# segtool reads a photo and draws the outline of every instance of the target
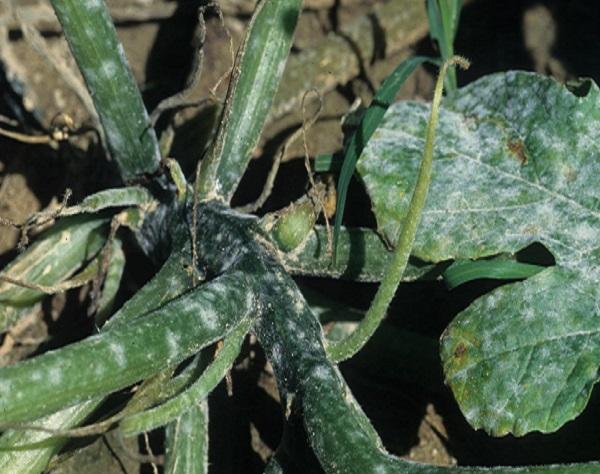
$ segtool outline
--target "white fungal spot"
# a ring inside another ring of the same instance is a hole
[[[105,75],[109,77],[114,77],[117,71],[117,65],[114,61],[110,60],[105,60],[104,62],[103,60],[101,67],[104,72]]]
[[[327,367],[323,365],[317,365],[313,370],[313,375],[316,379],[321,380],[328,380],[330,377],[329,371]]]
[[[86,9],[90,10],[94,10],[101,9],[103,6],[103,0],[83,0],[83,5]]]
[[[119,344],[115,342],[111,342],[109,345],[110,350],[112,353],[114,357],[114,359],[118,366],[123,367],[126,363],[126,357],[124,348]]]
[[[42,372],[38,371],[34,371],[33,373],[32,371],[30,378],[32,382],[37,382],[42,380],[43,376]]]
[[[53,367],[48,370],[48,378],[51,385],[60,385],[62,382],[63,375],[62,370],[60,367]]]
[[[8,381],[4,380],[0,380],[0,395],[8,396],[10,394],[12,387],[12,383]]]
[[[166,337],[168,349],[168,355],[170,359],[174,359],[177,356],[179,347],[179,339],[172,331],[168,330],[166,334]]]

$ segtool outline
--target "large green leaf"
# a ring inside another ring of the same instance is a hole
[[[575,92],[549,78],[522,72],[509,72],[484,77],[445,101],[438,127],[433,181],[414,249],[415,256],[432,263],[448,259],[474,259],[504,252],[513,253],[536,241],[546,246],[554,255],[557,265],[523,282],[504,286],[477,300],[451,323],[442,340],[442,357],[447,380],[470,424],[496,435],[554,431],[583,410],[600,367],[600,299],[598,295],[600,230],[600,189],[597,181],[600,169],[600,99],[598,87],[590,81],[580,83]],[[428,106],[421,103],[409,102],[395,104],[367,147],[357,166],[371,198],[379,229],[387,240],[395,241],[408,205],[423,146]]]

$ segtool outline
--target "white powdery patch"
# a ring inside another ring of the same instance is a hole
[[[103,8],[103,0],[83,0],[83,7],[89,10],[97,10]]]
[[[62,369],[59,367],[53,367],[48,370],[48,379],[50,384],[53,385],[60,385],[62,382],[63,376]]]
[[[177,335],[168,329],[166,335],[166,339],[168,350],[168,355],[169,359],[175,359],[178,353],[179,345],[179,339]]]
[[[485,354],[491,353],[495,346],[494,341],[489,338],[483,338],[482,342],[481,343],[480,350]]]
[[[475,407],[473,407],[464,412],[464,415],[467,420],[472,423],[477,419],[479,418],[480,414],[479,409]]]
[[[2,380],[0,380],[0,395],[4,396],[8,396],[11,393],[12,389],[12,383],[8,381]]]
[[[314,377],[315,378],[323,381],[327,380],[331,378],[330,371],[329,371],[327,366],[323,365],[318,365],[313,369],[312,373]]]
[[[192,435],[193,431],[193,425],[190,421],[191,417],[183,417],[183,419],[180,423],[178,419],[179,427],[179,433],[184,437],[188,437]]]
[[[121,367],[126,364],[126,359],[125,350],[121,344],[114,342],[109,343],[109,348],[112,353],[117,364]]]
[[[115,76],[118,69],[118,66],[114,61],[110,60],[106,60],[102,62],[101,69],[103,70],[104,74],[110,78],[112,78]]]
[[[219,320],[217,313],[213,309],[209,308],[206,308],[200,311],[202,322],[206,329],[210,331],[214,331],[217,329]]]
[[[38,371],[36,371],[32,373],[31,372],[30,379],[33,382],[37,382],[42,380],[43,378],[43,376],[42,372]]]
[[[598,238],[598,229],[591,225],[587,222],[581,222],[572,229],[572,234],[574,238],[578,241],[578,245],[588,245],[597,242]]]
[[[527,306],[522,312],[522,317],[524,321],[530,322],[534,320],[536,315],[534,308],[531,306]]]
[[[377,474],[386,474],[388,471],[387,467],[385,465],[381,464],[380,464],[374,467],[374,473]]]
[[[522,390],[521,386],[518,384],[516,380],[511,380],[507,385],[507,391],[510,393],[513,398],[517,399],[517,403],[520,397],[520,393]]]
[[[298,299],[296,299],[296,300],[294,303],[294,309],[297,313],[301,313],[304,307],[304,304],[302,300]]]
[[[280,367],[282,363],[282,349],[281,344],[277,343],[274,343],[272,347],[271,354],[271,361],[274,367]]]

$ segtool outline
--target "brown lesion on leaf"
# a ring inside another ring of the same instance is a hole
[[[513,154],[518,161],[523,165],[528,164],[528,158],[525,145],[522,140],[516,139],[512,139],[508,141],[507,145],[509,152]]]
[[[453,352],[453,356],[457,359],[459,359],[463,357],[466,353],[467,352],[467,348],[464,342],[460,341],[456,346]]]

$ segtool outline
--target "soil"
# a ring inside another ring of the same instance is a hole
[[[383,376],[367,364],[352,361],[342,366],[344,375],[390,451],[412,460],[442,465],[510,465],[592,460],[600,450],[595,424],[600,408],[596,391],[585,414],[553,435],[494,439],[467,426],[437,368],[429,368],[435,380]],[[600,80],[599,30],[600,4],[583,0],[507,0],[502,2],[471,0],[465,5],[454,50],[472,60],[472,68],[458,76],[462,86],[487,73],[511,69],[533,70],[563,81],[582,76]],[[58,113],[68,113],[77,126],[97,124],[79,74],[45,0],[1,0],[0,9],[0,127],[30,134],[46,134]],[[266,460],[276,447],[281,433],[281,412],[273,376],[258,346],[250,344],[233,372],[233,397],[221,386],[211,395],[211,472],[262,472]],[[182,90],[190,71],[194,50],[190,47],[196,25],[198,1],[108,0],[133,72],[150,111],[163,98]],[[103,177],[98,178],[99,146],[94,135],[88,134],[57,146],[23,144],[0,136],[0,216],[21,223],[35,212],[57,206],[67,188],[73,189],[73,202],[102,185]],[[405,27],[410,43],[391,50],[383,45],[374,57],[362,58],[361,70],[335,77],[322,90],[323,109],[315,126],[307,133],[311,156],[338,150],[342,142],[341,120],[358,98],[367,105],[382,80],[404,58],[412,54],[436,54],[421,18]],[[82,320],[85,307],[79,294],[48,298],[0,339],[0,365],[9,364],[66,340],[85,338],[91,325]],[[469,284],[450,293],[439,282],[409,284],[397,294],[390,322],[436,340],[447,323],[476,296],[490,290],[490,284]],[[252,0],[220,1],[224,16],[208,15],[202,77],[189,99],[206,98],[210,89],[221,98],[226,90],[226,81],[219,81],[231,67],[231,50],[238,46],[252,10]],[[377,0],[309,0],[299,22],[292,54],[297,57],[312,51],[384,2]],[[297,104],[270,121],[233,204],[244,204],[258,197],[276,151],[302,123],[301,107]],[[112,438],[72,446],[75,456],[55,466],[53,472],[153,472],[150,464],[131,460],[129,453]],[[170,152],[190,174],[210,135],[215,116],[212,108],[187,108],[158,122],[161,129],[171,122],[177,135]],[[290,148],[271,196],[260,213],[281,208],[307,191],[303,146],[299,142]],[[367,307],[375,287],[305,277],[298,281],[362,308]],[[407,80],[398,98],[431,99],[435,70],[422,66]],[[150,277],[145,259],[131,248],[121,301]],[[347,224],[374,224],[365,195],[357,182],[350,188]],[[0,226],[0,266],[16,256],[17,229]],[[149,439],[155,454],[162,452],[160,435]],[[25,27],[37,29],[42,44]],[[20,16],[8,8],[18,4]],[[147,450],[140,439],[139,449]]]

